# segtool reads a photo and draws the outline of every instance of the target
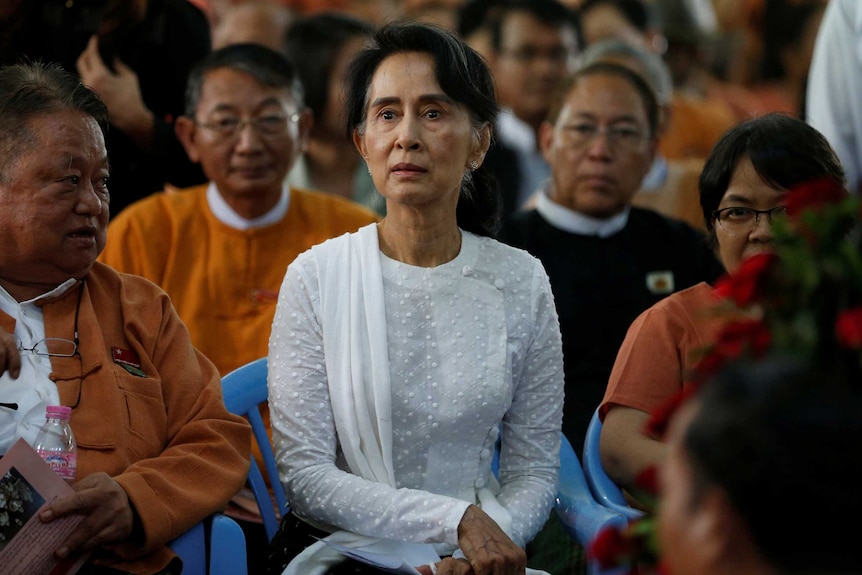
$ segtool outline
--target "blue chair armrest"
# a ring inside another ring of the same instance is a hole
[[[183,575],[207,575],[206,533],[205,533],[204,522],[199,522],[187,531],[182,534],[168,544],[175,553],[179,556],[183,563],[182,571]]]
[[[586,552],[590,544],[597,534],[606,528],[614,528],[621,529],[629,522],[626,517],[603,506],[591,498],[558,496],[555,505],[555,510],[565,529],[572,538],[579,542]],[[627,568],[602,569],[597,562],[588,556],[586,560],[587,568],[587,575],[628,575],[629,572]]]
[[[602,505],[595,500],[589,489],[583,470],[577,457],[567,438],[563,434],[560,449],[560,476],[558,492],[555,502],[555,511],[568,534],[586,549],[601,531],[607,528],[623,529],[628,523],[627,517]],[[623,569],[604,570],[593,560],[587,557],[587,575],[624,575],[627,571]]]
[[[183,563],[182,575],[247,575],[247,559],[244,533],[237,523],[228,517],[217,513],[201,521],[169,543],[169,547],[180,557]]]
[[[569,534],[586,548],[600,531],[607,527],[624,527],[628,521],[625,516],[602,505],[593,498],[588,486],[578,459],[567,439],[563,435],[560,453],[560,477],[557,497],[555,503],[555,511]]]
[[[621,489],[606,473],[601,463],[599,448],[599,440],[601,432],[602,423],[598,416],[598,409],[593,414],[587,429],[586,439],[584,447],[584,465],[583,470],[585,478],[590,490],[597,501],[608,509],[622,514],[629,519],[636,519],[643,516],[643,512],[630,506],[625,498]]]
[[[209,575],[247,575],[248,568],[245,537],[241,527],[231,518],[221,514],[215,514],[210,525],[209,550]]]

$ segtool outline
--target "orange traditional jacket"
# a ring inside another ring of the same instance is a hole
[[[52,379],[57,384],[61,404],[74,406],[80,389],[80,402],[72,411],[71,424],[78,446],[77,480],[96,472],[106,472],[123,487],[140,518],[144,541],[118,547],[116,555],[107,551],[93,555],[95,561],[127,572],[147,574],[161,570],[176,556],[164,545],[213,512],[220,511],[244,483],[249,465],[250,430],[246,421],[227,412],[223,402],[219,375],[214,365],[192,346],[188,333],[165,292],[147,280],[117,272],[96,262],[86,280],[57,298],[43,303],[45,336],[72,339],[79,291],[83,289],[78,320],[80,358],[51,357]],[[115,356],[137,365],[144,376],[134,374],[115,360]],[[14,319],[0,312],[0,327],[13,332]]]

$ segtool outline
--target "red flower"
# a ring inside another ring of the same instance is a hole
[[[629,559],[631,550],[630,543],[625,535],[619,528],[613,527],[609,527],[602,530],[590,544],[587,550],[589,556],[597,561],[601,568],[605,569],[624,565]]]
[[[694,370],[694,378],[698,381],[703,381],[716,372],[727,362],[738,358],[747,353],[754,357],[760,357],[768,351],[772,342],[772,335],[768,327],[762,320],[752,319],[741,319],[729,323],[724,326],[706,355],[699,361]]]
[[[716,282],[715,290],[718,295],[732,300],[740,307],[745,307],[760,295],[767,277],[767,273],[774,265],[778,259],[776,255],[771,253],[760,253],[752,256],[743,261],[736,273],[732,275],[725,275]]]
[[[736,359],[746,350],[756,357],[763,355],[769,348],[771,341],[771,334],[768,327],[760,320],[752,319],[741,319],[726,324],[719,335],[714,348],[714,352],[727,359]]]
[[[838,203],[846,198],[847,192],[841,185],[833,180],[824,178],[800,184],[791,188],[783,198],[783,202],[787,209],[788,216],[794,217],[807,210],[820,211],[825,205]]]
[[[835,330],[838,341],[842,346],[852,349],[858,349],[862,348],[862,306],[848,309],[840,313],[835,323]]]

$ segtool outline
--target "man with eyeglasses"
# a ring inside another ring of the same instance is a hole
[[[484,48],[474,46],[486,56],[495,78],[498,99],[502,109],[497,126],[496,140],[486,156],[485,163],[494,173],[502,192],[504,217],[518,210],[548,178],[550,170],[539,149],[537,135],[541,124],[547,115],[554,91],[565,75],[573,69],[579,49],[579,26],[576,13],[556,0],[493,0],[489,1],[476,0],[465,4],[460,13],[462,21],[460,31],[471,44],[483,34],[490,40]]]
[[[193,188],[162,192],[132,205],[110,223],[108,246],[99,258],[120,271],[146,276],[166,290],[188,328],[195,345],[216,364],[223,375],[253,360],[265,356],[278,293],[287,265],[300,253],[318,243],[376,221],[377,215],[357,204],[331,194],[292,188],[285,183],[287,173],[306,143],[313,117],[303,104],[303,91],[293,66],[281,54],[257,44],[235,44],[213,52],[195,67],[188,81],[186,115],[177,119],[177,132],[191,159],[200,163],[211,183]]]
[[[284,56],[259,44],[234,44],[212,52],[193,69],[187,85],[186,115],[176,120],[177,133],[192,161],[199,162],[210,181],[207,185],[155,194],[125,209],[108,227],[108,245],[99,259],[121,271],[145,276],[166,290],[188,328],[194,345],[214,362],[222,375],[266,355],[279,290],[287,267],[296,256],[316,244],[376,221],[379,216],[362,206],[332,194],[290,187],[286,182],[288,172],[307,141],[313,117],[303,104],[303,89],[293,66]],[[250,548],[249,557],[253,561],[262,553]],[[249,544],[263,539],[248,532]],[[268,411],[264,411],[264,423],[269,426]],[[259,467],[264,465],[255,447]]]
[[[713,281],[724,271],[702,232],[685,223],[630,204],[653,160],[657,146],[658,106],[655,95],[642,77],[619,64],[599,63],[586,66],[566,79],[540,132],[540,146],[551,167],[551,180],[537,196],[535,209],[513,216],[504,229],[505,240],[532,253],[543,262],[550,279],[562,328],[566,388],[563,431],[580,455],[588,422],[601,401],[619,347],[631,322],[638,314],[666,296],[703,281]]]
[[[180,564],[166,544],[212,513],[220,511],[243,484],[249,465],[249,424],[225,410],[217,368],[193,346],[185,328],[164,291],[142,278],[121,274],[95,260],[105,244],[109,212],[109,161],[106,150],[107,108],[97,95],[57,65],[34,63],[0,68],[0,391],[0,456],[19,438],[32,443],[43,421],[48,404],[71,406],[71,425],[77,441],[77,476],[72,486],[76,494],[54,500],[39,510],[39,521],[50,522],[73,514],[86,516],[54,552],[56,557],[75,559],[83,552],[94,551],[80,573],[89,575],[179,573]]]
[[[638,73],[649,83],[656,97],[659,108],[658,138],[659,145],[649,171],[642,180],[640,188],[633,198],[632,205],[654,210],[664,215],[685,221],[698,229],[706,230],[699,200],[698,179],[703,166],[703,158],[674,159],[664,155],[660,146],[673,130],[688,130],[689,126],[675,121],[674,106],[675,96],[670,69],[658,53],[617,39],[607,39],[590,44],[581,56],[581,66],[604,61],[623,65]]]

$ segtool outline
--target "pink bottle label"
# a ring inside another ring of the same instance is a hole
[[[77,453],[60,453],[53,451],[38,450],[39,454],[59,476],[68,481],[74,481],[76,472]]]

